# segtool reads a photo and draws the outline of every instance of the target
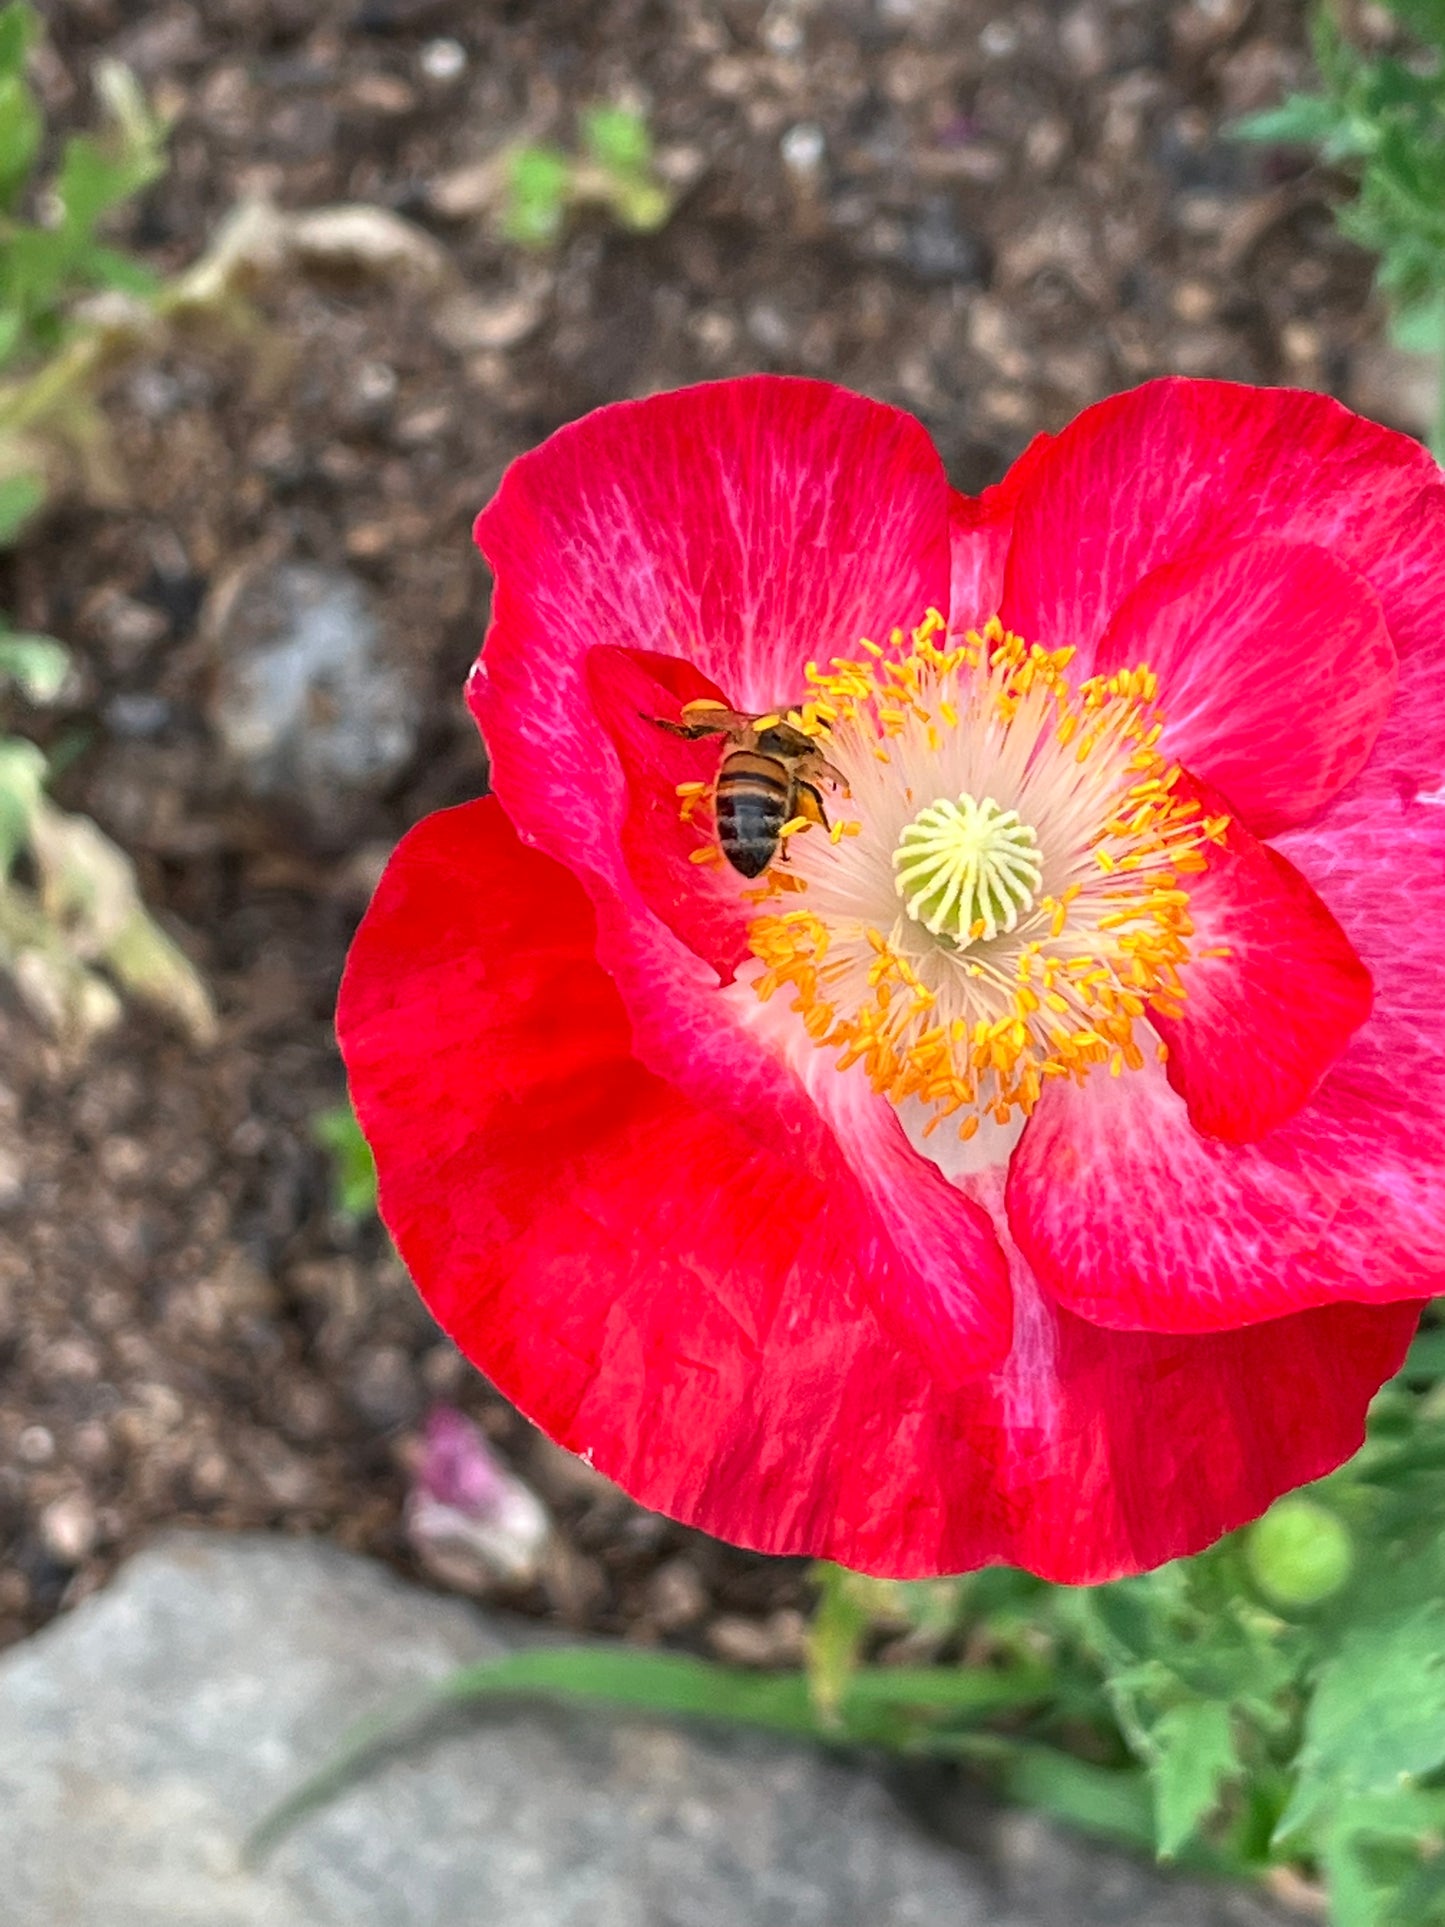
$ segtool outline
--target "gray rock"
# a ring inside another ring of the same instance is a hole
[[[869,1776],[844,1763],[749,1736],[715,1735],[644,1721],[533,1707],[473,1719],[388,1760],[301,1823],[259,1870],[244,1867],[238,1849],[250,1825],[330,1752],[352,1722],[457,1666],[537,1636],[519,1624],[413,1589],[379,1567],[318,1543],[179,1535],[131,1561],[111,1587],[0,1662],[0,1857],[5,1927],[606,1927],[1072,1927],[1087,1918],[1146,1927],[1218,1927],[1262,1919],[1109,1857],[1066,1847],[1036,1821],[1013,1819],[991,1849],[993,1865],[924,1837]]]
[[[340,827],[349,800],[370,794],[405,765],[415,747],[422,708],[412,681],[388,650],[369,597],[360,581],[345,571],[307,562],[245,568],[219,586],[205,617],[218,665],[213,706],[213,722],[242,785],[256,795],[290,800],[322,831]]]
[[[997,1927],[1292,1927],[1306,1927],[1300,1916],[1284,1915],[1248,1890],[1173,1879],[1145,1863],[1062,1832],[1036,1814],[1017,1811],[994,1815],[988,1829],[989,1851],[1007,1901]]]

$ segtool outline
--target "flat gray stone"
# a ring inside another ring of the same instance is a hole
[[[239,1846],[253,1823],[329,1754],[352,1722],[458,1666],[537,1637],[525,1625],[411,1588],[384,1569],[320,1543],[178,1534],[134,1559],[108,1589],[0,1661],[0,1917],[7,1927],[579,1927],[1071,1927],[1094,1917],[1141,1927],[1244,1927],[1267,1918],[1246,1898],[1167,1882],[1145,1868],[1063,1842],[1034,1820],[1012,1818],[984,1854],[968,1855],[924,1835],[871,1776],[842,1761],[760,1739],[539,1705],[475,1718],[386,1761],[303,1821],[259,1870],[243,1866]]]
[[[320,832],[344,826],[350,804],[370,797],[405,765],[415,749],[421,709],[413,678],[399,654],[389,646],[365,585],[351,573],[307,561],[248,567],[224,581],[210,600],[204,621],[218,661],[211,717],[242,786],[259,796],[283,798],[299,808]]]

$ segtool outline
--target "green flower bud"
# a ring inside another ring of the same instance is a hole
[[[1263,1592],[1275,1603],[1288,1609],[1315,1605],[1338,1591],[1346,1583],[1353,1565],[1353,1544],[1348,1530],[1336,1514],[1312,1500],[1297,1495],[1283,1498],[1248,1531],[1245,1556],[1252,1576]]]

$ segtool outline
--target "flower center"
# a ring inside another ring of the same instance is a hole
[[[1017,810],[1003,808],[990,796],[979,802],[966,792],[953,801],[943,798],[926,807],[902,830],[891,860],[896,874],[895,887],[909,915],[936,936],[949,937],[959,948],[1015,930],[1021,914],[1032,908],[1043,877],[1035,830],[1020,820]]]
[[[1034,1109],[1047,1078],[1139,1069],[1147,1049],[1165,1054],[1148,1018],[1178,1015],[1192,935],[1187,880],[1206,868],[1206,846],[1223,839],[1229,819],[1207,816],[1177,768],[1158,753],[1157,677],[1144,665],[1070,683],[1071,650],[1044,651],[990,622],[983,631],[952,639],[934,610],[910,637],[894,630],[888,648],[863,640],[857,658],[807,665],[808,698],[781,719],[815,742],[828,770],[847,779],[826,799],[831,828],[790,822],[779,856],[744,898],[757,908],[747,936],[758,965],[752,986],[762,1001],[786,992],[809,1037],[844,1070],[859,1063],[880,1094],[931,1112],[924,1134],[957,1113],[959,1137],[971,1139],[986,1116],[1003,1126]],[[688,817],[705,798],[689,794],[682,807]]]

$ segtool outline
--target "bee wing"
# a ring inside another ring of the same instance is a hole
[[[732,731],[752,728],[756,719],[752,715],[723,707],[704,706],[700,703],[695,706],[691,704],[684,705],[682,714],[685,723],[695,727],[704,727],[716,731]]]
[[[692,740],[715,735],[731,735],[752,727],[753,718],[747,714],[723,707],[684,707],[681,721],[675,722],[655,717],[651,719],[657,726],[671,733]]]

